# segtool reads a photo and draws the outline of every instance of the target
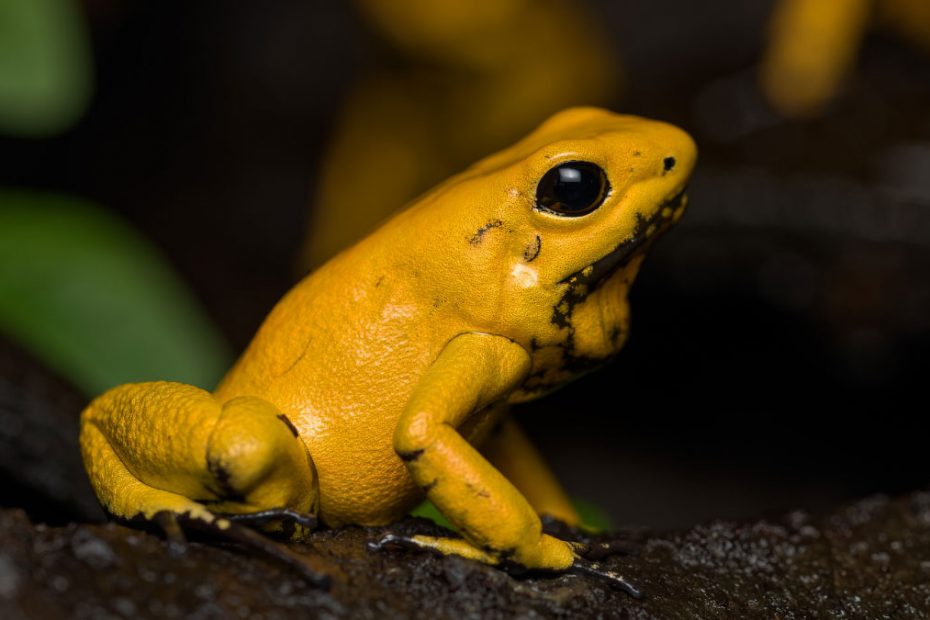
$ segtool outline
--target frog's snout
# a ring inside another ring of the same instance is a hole
[[[662,142],[672,147],[665,150],[665,154],[661,162],[661,177],[672,176],[681,178],[685,180],[690,176],[697,159],[697,146],[689,134],[680,128],[666,124],[667,134]]]

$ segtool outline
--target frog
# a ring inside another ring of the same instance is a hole
[[[575,572],[600,575],[635,593],[628,580],[583,557],[583,546],[544,532],[543,516],[577,526],[580,517],[544,459],[509,413],[510,405],[541,397],[607,362],[620,350],[630,333],[629,290],[653,241],[682,217],[687,203],[687,186],[698,152],[686,131],[663,122],[586,106],[558,112],[516,144],[481,160],[427,192],[366,237],[299,281],[273,308],[239,359],[213,392],[183,383],[156,381],[118,385],[93,400],[81,414],[80,442],[86,470],[103,508],[114,518],[150,522],[168,517],[243,535],[251,526],[292,537],[306,536],[315,526],[381,526],[397,521],[426,498],[447,518],[461,536],[386,536],[379,543],[404,545],[499,566],[554,573]]]

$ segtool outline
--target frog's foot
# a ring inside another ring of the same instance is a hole
[[[205,534],[216,539],[239,544],[253,551],[278,561],[296,570],[310,585],[326,589],[330,587],[331,581],[329,576],[318,572],[303,556],[294,552],[284,545],[274,541],[255,530],[222,517],[216,517],[210,520],[188,514],[179,514],[168,511],[160,511],[154,515],[152,520],[162,529],[169,544],[169,550],[176,555],[183,553],[186,549],[187,543],[185,531]]]
[[[216,513],[227,520],[238,525],[260,530],[265,533],[281,538],[298,541],[307,539],[310,534],[318,528],[320,522],[315,515],[305,514],[289,508],[275,508],[253,512],[227,513]]]
[[[294,539],[304,538],[318,526],[316,516],[319,504],[318,481],[313,462],[291,423],[270,404],[258,398],[240,397],[226,403],[210,435],[206,450],[206,464],[212,479],[208,485],[217,499],[208,502],[211,511],[238,523]]]
[[[368,546],[374,550],[380,550],[387,546],[395,546],[418,550],[425,550],[447,555],[454,555],[501,568],[512,574],[521,574],[531,570],[556,574],[574,574],[597,578],[637,599],[643,598],[643,592],[621,574],[605,568],[598,563],[575,555],[572,564],[562,569],[538,568],[531,569],[513,560],[514,551],[495,552],[491,549],[485,550],[479,549],[463,539],[417,535],[410,537],[393,534],[388,534]],[[577,543],[567,543],[577,552],[588,551],[587,546]]]

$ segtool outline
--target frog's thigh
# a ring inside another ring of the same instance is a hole
[[[448,344],[430,369],[424,374],[400,420],[394,436],[395,449],[406,463],[413,478],[437,507],[463,534],[468,542],[416,536],[415,541],[421,545],[491,563],[509,558],[530,568],[564,569],[572,564],[573,554],[568,544],[543,534],[538,515],[519,491],[456,431],[457,427],[472,413],[503,397],[524,379],[530,367],[530,357],[522,347],[505,338],[483,334],[472,333],[459,336]]]
[[[182,495],[162,490],[143,483],[127,469],[98,428],[92,426],[83,428],[81,434],[81,444],[86,467],[93,486],[101,503],[109,513],[122,518],[131,518],[139,516],[150,519],[158,512],[167,511],[179,514],[185,514],[207,521],[212,521],[215,517],[203,506]]]
[[[482,449],[483,453],[488,459],[526,498],[538,514],[552,516],[570,525],[577,525],[580,520],[578,515],[561,485],[538,451],[516,422],[508,417],[504,419],[497,429],[488,437]]]
[[[295,438],[291,427],[278,417],[276,408],[257,398],[237,398],[221,406],[207,391],[180,383],[158,382],[118,386],[94,400],[81,415],[81,449],[92,485],[107,511],[119,517],[130,518],[140,515],[151,519],[157,512],[165,510],[211,520],[213,515],[197,502],[209,502],[214,510],[225,512],[252,512],[264,509],[284,507],[307,512],[315,498],[315,480],[305,446]]]

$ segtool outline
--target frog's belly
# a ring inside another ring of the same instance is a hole
[[[395,521],[407,513],[424,498],[424,494],[416,485],[403,462],[393,449],[393,437],[396,420],[389,424],[374,424],[370,421],[341,417],[331,426],[307,420],[310,415],[298,417],[298,426],[316,467],[320,488],[320,516],[325,525],[336,526],[347,524],[380,525]],[[476,413],[457,429],[472,446],[480,448],[492,427],[506,409],[502,404]]]
[[[393,450],[391,436],[369,436],[355,441],[343,434],[340,441],[331,442],[316,436],[307,437],[305,441],[315,465],[319,479],[320,501],[320,517],[327,526],[337,526],[346,524],[373,525],[385,524],[400,518],[422,500],[423,494],[416,486],[403,463]]]

